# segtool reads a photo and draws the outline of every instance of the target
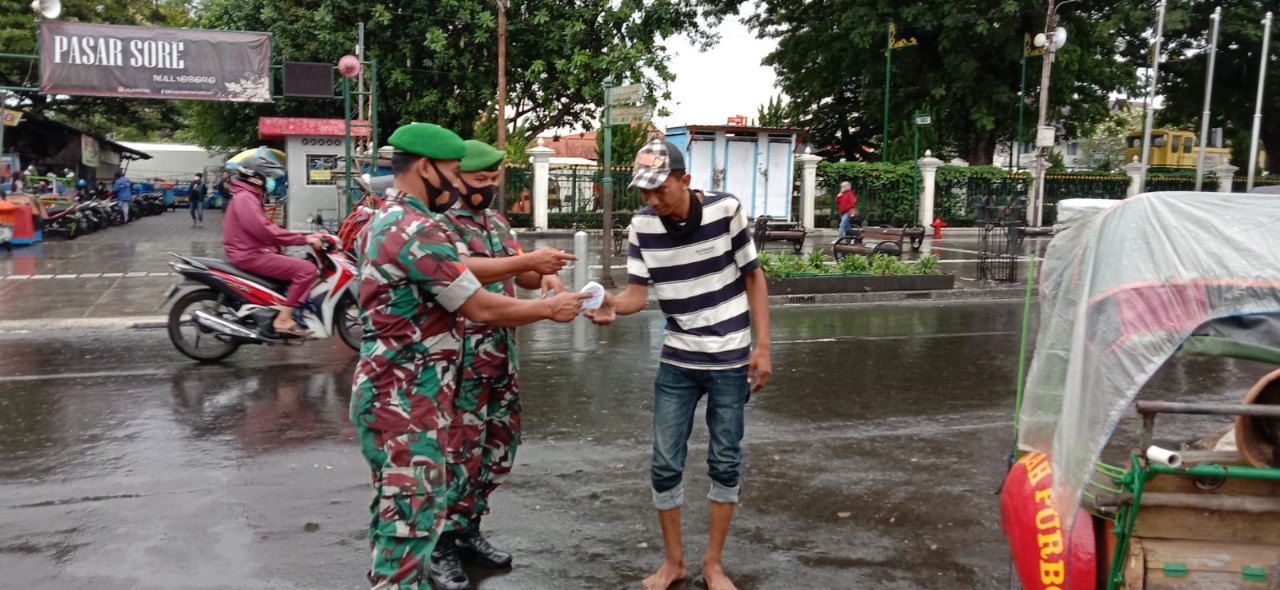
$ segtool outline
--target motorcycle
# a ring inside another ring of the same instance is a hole
[[[59,206],[49,206],[45,207],[46,218],[44,232],[51,234],[58,234],[69,240],[73,240],[86,232],[86,227],[79,209],[79,204],[74,204]]]
[[[289,283],[245,272],[220,259],[194,257],[171,254],[178,260],[169,262],[172,269],[183,277],[182,281],[170,287],[163,300],[167,303],[181,292],[186,291],[172,306],[167,325],[170,340],[182,354],[199,362],[216,362],[229,356],[245,344],[296,344],[300,338],[275,332],[272,325],[278,311],[275,306],[283,305]],[[321,248],[312,250],[308,257],[320,268],[320,277],[305,303],[297,308],[294,317],[298,324],[312,332],[308,339],[327,338],[335,334],[352,350],[359,350],[363,327],[359,318],[357,270],[351,258],[338,250],[338,242],[330,236],[323,236]]]
[[[138,199],[143,215],[150,216],[158,215],[164,212],[165,209],[163,192],[155,191],[140,194]]]

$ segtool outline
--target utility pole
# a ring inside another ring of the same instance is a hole
[[[1208,115],[1210,115],[1210,102],[1213,98],[1213,63],[1217,58],[1217,27],[1222,21],[1222,5],[1214,9],[1210,19],[1213,24],[1208,45],[1208,69],[1204,77],[1204,112],[1201,122],[1201,136],[1199,136],[1199,152],[1196,156],[1196,193],[1204,187],[1204,152],[1208,147]]]
[[[1259,145],[1260,125],[1261,125],[1264,91],[1264,85],[1268,61],[1272,19],[1272,13],[1268,12],[1262,22],[1264,27],[1263,44],[1261,51],[1261,57],[1256,107],[1253,120],[1252,133],[1246,191],[1253,191],[1256,172]]]
[[[1052,147],[1056,130],[1050,129],[1049,137],[1044,137],[1047,123],[1051,70],[1054,52],[1049,50],[1052,46],[1051,38],[1056,24],[1055,0],[1048,0],[1045,34],[1046,51],[1042,61],[1042,67],[1036,140],[1035,145],[1037,149],[1034,200],[1031,209],[1030,225],[1037,227],[1043,224],[1043,208],[1045,193],[1045,175],[1048,152]]]
[[[1142,168],[1142,173],[1139,183],[1139,194],[1145,192],[1147,175],[1149,167],[1151,136],[1154,120],[1154,102],[1156,98],[1161,50],[1161,45],[1166,5],[1166,0],[1161,0],[1158,6],[1157,27],[1151,60],[1150,79],[1145,115],[1141,158]]]
[[[496,117],[497,133],[497,148],[505,151],[507,138],[506,109],[507,98],[505,69],[506,63],[506,9],[509,5],[509,0],[497,0],[498,10],[498,97]],[[498,182],[498,208],[504,215],[506,211],[505,166],[500,168]]]
[[[1205,155],[1208,145],[1208,138],[1210,122],[1212,89],[1220,21],[1222,13],[1222,7],[1217,7],[1211,17],[1211,39],[1209,51],[1205,90],[1204,107],[1199,142],[1199,150],[1197,155],[1195,191],[1200,192],[1203,186]]]

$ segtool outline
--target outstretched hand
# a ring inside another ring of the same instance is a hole
[[[601,326],[611,324],[616,318],[616,311],[617,307],[615,295],[605,292],[604,300],[599,308],[592,310],[587,310],[584,314],[596,324]]]
[[[558,273],[565,265],[567,261],[577,260],[576,256],[552,247],[544,247],[521,256],[528,257],[529,269],[541,275],[550,275]]]
[[[547,300],[551,308],[549,319],[556,322],[565,323],[572,321],[580,312],[583,301],[591,296],[587,293],[571,292],[563,292],[554,296]]]

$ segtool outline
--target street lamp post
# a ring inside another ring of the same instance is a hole
[[[1252,191],[1256,174],[1260,129],[1262,114],[1264,91],[1264,85],[1268,61],[1272,19],[1272,13],[1268,12],[1262,22],[1264,28],[1256,106],[1253,121],[1246,191]]]
[[[1043,48],[1032,48],[1030,34],[1025,37],[1021,65],[1021,78],[1019,95],[1018,126],[1013,149],[1010,170],[1015,170],[1020,166],[1021,152],[1024,136],[1023,137],[1025,102],[1025,95],[1027,72],[1027,58],[1038,55],[1043,57]]]
[[[913,226],[919,225],[920,189],[919,151],[920,135],[919,128],[922,126],[927,126],[931,124],[931,116],[926,113],[917,112],[913,115],[914,137],[913,182],[916,197],[915,202],[916,206],[913,213]]]
[[[1139,193],[1145,192],[1146,181],[1150,163],[1150,152],[1151,136],[1154,118],[1154,102],[1156,97],[1164,20],[1166,7],[1166,0],[1161,0],[1158,6],[1157,26],[1151,59],[1150,81],[1147,100],[1144,106],[1145,114],[1141,159],[1142,169],[1139,181]]]
[[[896,25],[891,22],[889,28],[885,53],[886,59],[886,78],[884,92],[884,111],[882,144],[881,146],[882,162],[888,162],[890,88],[891,84],[891,60],[892,50],[912,46],[918,43],[916,38],[896,40]]]
[[[1195,189],[1198,193],[1203,187],[1203,182],[1205,155],[1207,148],[1210,121],[1212,88],[1220,22],[1223,8],[1217,7],[1211,17],[1211,37],[1208,60],[1205,88],[1204,108],[1202,118],[1202,122],[1199,140],[1200,148],[1197,155],[1196,172],[1196,182]]]

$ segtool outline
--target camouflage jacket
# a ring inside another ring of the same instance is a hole
[[[359,296],[364,336],[353,384],[351,415],[354,422],[365,410],[373,411],[372,421],[365,419],[369,428],[397,432],[418,431],[448,425],[448,418],[437,411],[421,412],[416,410],[429,407],[450,408],[458,379],[456,371],[460,360],[460,329],[456,310],[481,287],[474,275],[463,265],[456,251],[456,238],[447,228],[430,217],[428,209],[417,198],[388,189],[387,198],[359,238],[360,280]],[[415,396],[426,396],[434,403],[414,405]]]
[[[516,256],[523,253],[511,230],[510,222],[501,214],[489,209],[480,214],[474,213],[460,203],[437,218],[455,233],[457,252],[461,255],[492,258]],[[486,377],[507,372],[514,373],[517,369],[515,329],[496,327],[463,319],[465,330],[464,359],[464,378],[469,379]],[[489,291],[510,297],[516,297],[514,279],[509,278],[503,281],[491,283],[484,286]]]

